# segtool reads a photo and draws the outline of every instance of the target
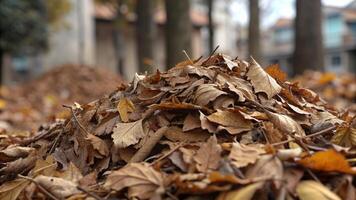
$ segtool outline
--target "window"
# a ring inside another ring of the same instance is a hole
[[[340,55],[335,55],[331,56],[331,63],[332,67],[339,67],[341,64],[341,59]]]

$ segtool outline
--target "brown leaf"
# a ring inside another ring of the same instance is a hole
[[[117,109],[120,115],[121,121],[124,122],[128,122],[129,120],[128,114],[129,112],[133,112],[135,109],[135,107],[131,100],[130,100],[126,98],[121,98],[117,106]]]
[[[27,147],[16,146],[12,146],[0,151],[0,163],[5,162],[13,161],[19,158],[23,158],[28,156],[34,149],[35,148]]]
[[[276,157],[272,155],[264,155],[259,158],[257,162],[253,167],[248,169],[246,173],[246,177],[249,178],[263,177],[268,178],[275,179],[274,183],[278,189],[280,187],[282,183],[279,181],[282,179],[283,175],[283,163]]]
[[[251,121],[245,119],[244,117],[239,111],[235,110],[226,110],[224,111],[220,110],[216,110],[218,111],[208,116],[207,117],[208,120],[217,124],[221,125],[220,129],[224,129],[228,131],[229,133],[233,134],[237,134],[242,132],[245,131],[251,130],[253,125]]]
[[[321,184],[315,181],[309,180],[305,180],[307,181],[301,181],[297,186],[296,192],[297,192],[298,197],[302,200],[340,200],[342,199],[335,194],[336,193],[331,192],[328,188]]]
[[[251,57],[251,61],[248,72],[247,71],[247,76],[251,82],[255,90],[255,92],[262,92],[266,94],[268,98],[269,99],[270,99],[281,91],[281,87],[276,81],[276,80],[263,70],[263,68],[252,58]]]
[[[290,117],[286,115],[274,113],[267,111],[266,112],[266,113],[272,123],[281,131],[285,133],[296,135],[301,136],[299,137],[305,136],[305,133],[301,126],[294,120]]]
[[[105,188],[112,189],[118,191],[120,191],[125,188],[128,188],[128,193],[130,198],[148,199],[153,197],[159,195],[163,194],[164,190],[164,182],[162,174],[156,171],[151,167],[146,164],[142,163],[132,163],[118,170],[112,172],[107,178],[107,180],[104,185]]]
[[[308,156],[298,161],[299,164],[303,165],[303,166],[314,170],[318,170],[328,172],[336,172],[347,173],[356,175],[356,170],[353,170],[350,166],[348,162],[342,154],[335,151],[335,150],[331,149],[330,150],[317,152],[310,156]]]
[[[113,139],[114,145],[120,148],[124,148],[134,144],[138,143],[140,139],[144,137],[146,135],[143,129],[142,123],[142,119],[135,122],[127,123],[117,123],[113,130],[113,132],[111,136]]]
[[[88,134],[86,137],[86,138],[92,145],[95,150],[97,150],[100,155],[104,156],[108,156],[109,154],[109,149],[107,145],[103,140],[96,136],[92,134]]]
[[[61,178],[55,177],[51,177],[47,176],[39,175],[34,180],[43,187],[54,195],[59,198],[65,198],[75,194],[79,193],[81,192],[77,189],[77,185],[72,182]]]
[[[233,143],[231,151],[229,155],[229,159],[231,160],[233,165],[234,165],[238,168],[244,167],[248,165],[249,164],[254,164],[260,156],[261,154],[265,153],[264,149],[260,148],[261,147],[256,147],[244,145],[236,142],[237,143]]]
[[[210,170],[214,170],[218,168],[221,157],[222,147],[217,143],[217,139],[215,135],[211,136],[207,142],[202,144],[196,155],[194,159],[197,163],[197,167],[198,171],[202,172],[206,172]]]
[[[198,87],[195,94],[195,103],[201,106],[206,106],[208,103],[213,101],[218,97],[227,93],[222,91],[218,89],[217,89],[215,84],[203,84]]]
[[[20,193],[31,183],[27,180],[23,179],[18,179],[8,182],[5,183],[0,186],[0,199],[3,200],[17,200]]]
[[[183,129],[181,129],[185,132],[188,131],[201,127],[201,123],[199,118],[200,117],[195,115],[191,113],[187,115],[183,123]]]
[[[344,125],[339,127],[338,127],[334,136],[332,137],[331,142],[346,147],[352,147],[356,146],[356,127],[352,127],[351,125]]]

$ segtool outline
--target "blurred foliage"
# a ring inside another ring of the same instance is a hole
[[[63,18],[72,8],[72,6],[69,0],[45,0],[45,2],[47,10],[47,18],[48,22],[54,30],[59,30],[57,29],[64,27],[62,26],[66,26],[66,24],[63,19]]]
[[[46,10],[45,4],[43,0],[2,0],[0,3],[0,17],[1,21],[0,26],[0,32],[1,36],[0,41],[0,47],[3,52],[19,53],[30,52],[34,50],[43,49],[47,47],[47,37],[48,33],[47,29]]]

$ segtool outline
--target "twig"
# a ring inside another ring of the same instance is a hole
[[[325,129],[309,135],[303,137],[300,139],[304,139],[313,137],[324,134],[335,129],[336,127],[337,126],[333,126],[329,127]],[[284,144],[295,141],[296,139],[294,138],[293,138],[283,141],[271,144],[273,146],[283,145]]]
[[[92,197],[97,200],[104,200],[104,199],[95,194],[90,192],[84,188],[80,186],[77,186],[77,190],[78,189],[82,191],[88,195]]]
[[[67,105],[62,105],[63,107],[68,108],[70,109],[73,116],[79,127],[88,135],[90,134],[83,126],[79,121],[77,118],[77,117],[74,112],[72,107]]]
[[[180,143],[166,153],[161,157],[156,160],[149,165],[153,165],[162,160],[168,156],[181,147],[186,143],[184,142],[182,142]]]
[[[191,63],[191,64],[195,64],[194,63],[189,56],[185,50],[182,51]]]
[[[44,193],[49,197],[55,200],[61,200],[61,198],[58,198],[51,193],[37,182],[37,181],[30,177],[21,175],[21,174],[16,175],[20,178],[22,178],[30,181],[36,184],[37,187]]]
[[[130,163],[140,162],[144,160],[151,152],[154,147],[159,141],[163,136],[164,134],[168,129],[167,125],[159,129],[149,137],[142,147],[136,152],[129,162]]]

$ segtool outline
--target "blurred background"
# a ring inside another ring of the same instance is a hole
[[[135,73],[153,72],[157,69],[165,70],[184,60],[208,56],[213,52],[224,53],[232,57],[247,59],[252,56],[264,67],[277,63],[282,70],[306,87],[313,89],[338,108],[342,109],[351,104],[356,111],[355,97],[356,93],[355,73],[356,69],[356,0],[165,0],[0,0],[0,7],[0,127],[6,122],[18,127],[35,127],[46,119],[57,117],[64,113],[59,113],[62,104],[77,102],[86,103],[112,91],[121,83],[131,80]]]
[[[281,68],[290,75],[300,74],[307,69],[318,69],[337,73],[348,72],[355,72],[356,64],[356,1],[348,0],[231,0],[66,0],[2,0],[0,10],[1,27],[0,31],[1,75],[3,84],[10,84],[27,81],[57,66],[68,64],[76,64],[102,67],[122,75],[123,79],[131,79],[136,72],[152,71],[157,68],[162,70],[188,58],[182,53],[183,49],[192,59],[208,55],[219,45],[217,52],[225,53],[233,57],[247,58],[251,55],[264,66],[275,63],[280,64]]]

